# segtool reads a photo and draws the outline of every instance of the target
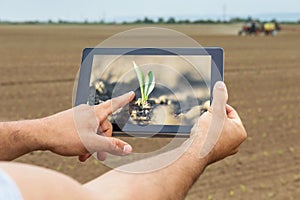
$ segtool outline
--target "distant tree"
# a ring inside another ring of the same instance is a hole
[[[174,17],[170,17],[166,22],[168,24],[175,24],[176,22],[175,18]]]
[[[133,24],[141,24],[142,22],[142,20],[138,19],[134,21]]]
[[[41,22],[37,21],[25,21],[25,24],[31,24],[31,25],[35,24],[39,24]]]
[[[191,21],[187,19],[185,20],[178,20],[177,23],[180,24],[187,24],[191,23]]]
[[[157,23],[162,24],[164,23],[164,20],[161,16],[159,19],[158,17]]]
[[[277,20],[275,18],[271,20],[271,22],[276,23],[277,23]]]
[[[246,19],[240,18],[238,17],[234,17],[236,18],[232,18],[228,21],[231,23],[236,23],[245,22],[248,20]]]
[[[203,24],[207,23],[207,20],[196,20],[192,22],[195,24]]]
[[[143,21],[143,23],[148,24],[153,24],[155,22],[153,20],[146,17],[145,17]]]

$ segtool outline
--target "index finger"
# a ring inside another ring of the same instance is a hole
[[[105,119],[111,114],[120,108],[121,108],[131,101],[132,101],[135,95],[133,91],[132,91],[125,94],[114,98],[106,101],[98,105],[94,106],[95,112],[96,112],[96,116],[100,117],[100,121],[104,120]]]

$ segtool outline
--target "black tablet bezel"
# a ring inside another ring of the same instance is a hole
[[[212,102],[212,92],[214,84],[218,81],[224,81],[224,50],[219,47],[204,47],[202,48],[84,48],[82,55],[82,60],[79,75],[76,94],[75,106],[82,104],[86,104],[88,98],[89,92],[90,78],[91,76],[93,59],[95,55],[177,55],[181,56],[196,55],[210,55],[212,60],[211,65],[211,84],[210,99]],[[175,136],[182,136],[184,137],[189,136],[192,126],[164,125],[152,125],[142,126],[131,124],[127,124],[121,125],[113,124],[113,131],[114,135],[129,135],[125,133],[127,133],[131,136],[141,137],[146,136],[166,137]]]

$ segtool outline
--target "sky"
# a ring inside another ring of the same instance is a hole
[[[50,19],[54,21],[61,19],[71,21],[98,21],[102,20],[107,21],[131,21],[148,17],[156,19],[159,17],[167,18],[172,16],[178,19],[189,19],[193,20],[201,18],[204,19],[228,19],[232,17],[246,17],[251,16],[255,18],[278,18],[282,20],[291,19],[296,21],[300,20],[300,0],[204,0],[116,0],[29,0],[0,0],[0,20],[19,21],[37,20],[46,21]]]

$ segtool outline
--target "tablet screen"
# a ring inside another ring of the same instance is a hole
[[[140,126],[142,127],[149,126],[153,127],[158,126],[192,126],[200,115],[205,112],[210,104],[211,64],[212,60],[210,55],[187,55],[183,56],[175,55],[124,55],[120,56],[112,55],[93,55],[91,75],[89,85],[89,96],[87,102],[90,105],[96,105],[102,102],[130,91],[134,91],[136,95],[134,100],[130,104],[114,113],[109,119],[112,123],[121,126],[133,127]],[[143,84],[139,80],[139,71],[144,75]]]

